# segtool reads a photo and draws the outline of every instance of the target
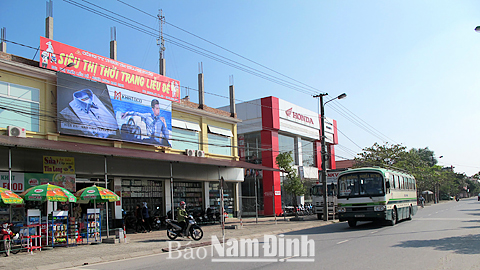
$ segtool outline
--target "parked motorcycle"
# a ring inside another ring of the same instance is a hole
[[[151,218],[151,225],[150,223],[151,228],[155,230],[159,230],[163,227],[166,226],[166,222],[167,216],[162,216],[160,207],[156,207],[156,209],[153,214]]]
[[[18,239],[19,235],[18,233],[14,235],[10,228],[13,225],[10,223],[3,223],[0,229],[1,248],[4,253],[5,251],[5,256],[9,256],[11,252],[11,241],[14,240]]]
[[[184,233],[182,230],[182,228],[176,220],[167,219],[166,221],[167,227],[167,237],[172,240],[174,240],[178,237],[187,237],[191,236],[193,240],[197,241],[203,238],[203,231],[200,227],[196,222],[192,215],[188,215],[186,218],[185,223],[186,221],[186,228]]]

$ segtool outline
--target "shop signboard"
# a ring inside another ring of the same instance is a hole
[[[9,183],[10,183],[9,178],[9,173],[7,172],[0,172],[0,185],[2,188],[6,188],[11,190],[14,192],[19,193],[23,192],[26,188],[25,189],[24,177],[24,173],[12,173],[12,185],[10,188]]]
[[[60,173],[69,174],[75,174],[75,164],[74,159],[73,157],[69,157],[47,156],[43,156],[43,173],[48,174],[62,174]]]
[[[105,57],[77,48],[46,38],[40,36],[40,67],[49,69],[63,73],[67,73],[74,76],[99,82],[144,94],[158,98],[176,102],[180,101],[180,86],[179,81],[136,67]]]
[[[77,78],[60,72],[57,76],[57,126],[60,133],[91,137],[112,139],[170,147],[170,140],[172,128],[171,119],[171,112],[172,102],[170,101],[104,84]]]
[[[72,192],[76,191],[76,174],[52,174],[30,173],[24,173],[24,182],[25,190],[31,187],[35,186],[49,183],[58,186],[63,187]]]
[[[301,107],[287,101],[279,99],[279,114],[280,130],[299,135],[301,136],[318,140],[319,139],[320,121],[317,113]]]

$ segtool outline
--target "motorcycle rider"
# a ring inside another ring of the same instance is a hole
[[[186,209],[186,203],[183,201],[181,201],[180,204],[180,208],[178,208],[177,214],[178,218],[177,219],[178,223],[182,228],[182,232],[185,236],[186,232],[185,233],[186,225],[186,218],[188,215]]]

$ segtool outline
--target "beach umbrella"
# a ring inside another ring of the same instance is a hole
[[[24,200],[31,201],[38,201],[42,202],[46,201],[59,202],[76,202],[77,200],[75,196],[71,192],[64,188],[54,185],[48,183],[46,184],[40,185],[32,187],[21,193],[20,196],[24,198]]]
[[[24,200],[18,195],[12,191],[8,189],[4,188],[0,188],[0,204],[23,204],[24,202]]]
[[[108,189],[94,185],[89,187],[80,190],[75,193],[76,198],[80,201],[89,201],[93,200],[95,202],[112,202],[119,201],[120,197],[112,191]]]
[[[95,220],[97,216],[96,213],[96,202],[112,202],[119,201],[120,197],[112,191],[106,188],[101,187],[94,185],[93,186],[81,189],[75,193],[79,203],[87,202],[93,200],[94,206]],[[107,233],[108,238],[109,223],[108,218],[106,221]]]

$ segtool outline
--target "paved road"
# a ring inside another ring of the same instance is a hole
[[[192,253],[186,252],[149,255],[143,257],[74,268],[77,269],[146,269],[171,268],[195,269],[199,268],[220,269],[289,269],[293,268],[298,269],[304,268],[315,269],[373,269],[480,269],[480,238],[479,234],[480,210],[480,203],[475,199],[466,199],[459,202],[452,201],[429,206],[419,211],[412,221],[403,221],[393,227],[370,223],[359,223],[358,227],[353,229],[348,227],[347,223],[338,223],[325,226],[317,226],[298,231],[286,232],[284,238],[295,239],[300,239],[301,235],[305,235],[314,240],[315,255],[311,257],[289,256],[289,259],[314,259],[314,262],[278,262],[246,262],[245,260],[236,262],[212,262],[211,249],[206,249],[205,254],[200,248],[192,249]],[[260,258],[265,258],[262,254],[263,249],[260,249]],[[181,255],[181,259],[168,259]],[[205,259],[197,258],[208,255]],[[264,239],[259,239],[261,245]],[[219,258],[217,252],[215,258]]]

